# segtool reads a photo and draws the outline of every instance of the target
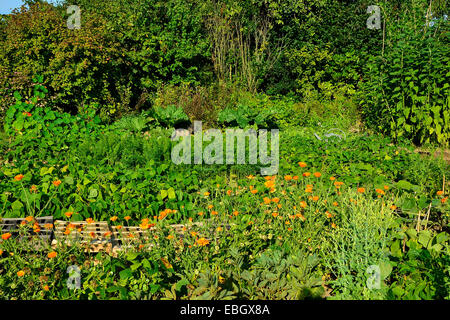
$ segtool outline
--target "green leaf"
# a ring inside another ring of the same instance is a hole
[[[134,271],[138,269],[142,264],[140,262],[136,262],[138,263],[134,263],[131,267],[131,270]]]
[[[175,192],[173,188],[172,187],[167,190],[168,196],[169,199],[171,200],[176,198]]]
[[[74,181],[73,177],[69,175],[70,176],[65,176],[64,178],[64,182],[67,184],[71,185],[75,182]]]
[[[24,120],[21,118],[13,122],[12,127],[17,130],[19,131],[23,129],[24,124]]]
[[[426,249],[432,238],[432,236],[431,231],[427,230],[425,230],[420,232],[418,238],[418,242],[424,246]]]
[[[188,285],[189,283],[190,282],[186,279],[182,279],[177,282],[175,287],[176,291],[180,291],[180,289],[184,286]]]
[[[132,276],[132,272],[131,269],[127,268],[129,269],[122,270],[119,274],[121,280],[125,280],[131,277]]]
[[[98,195],[98,190],[94,188],[93,188],[89,190],[89,194],[88,198],[96,198]]]
[[[131,261],[135,259],[139,256],[139,253],[135,252],[128,252],[126,257],[127,259],[127,260]]]
[[[398,286],[397,286],[393,288],[392,287],[392,291],[397,297],[401,297],[404,294],[405,290]]]
[[[14,201],[11,205],[12,209],[14,210],[18,210],[22,208],[23,206],[23,204],[18,200]]]

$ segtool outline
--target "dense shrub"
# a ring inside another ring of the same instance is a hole
[[[397,139],[401,137],[408,138],[419,144],[436,142],[443,145],[448,145],[450,140],[450,92],[449,79],[450,53],[449,30],[450,22],[443,19],[437,20],[432,27],[423,15],[427,12],[428,1],[411,1],[411,7],[398,17],[391,17],[387,22],[387,32],[386,47],[383,54],[370,60],[366,70],[366,78],[360,93],[362,110],[367,123],[371,128],[390,135]]]

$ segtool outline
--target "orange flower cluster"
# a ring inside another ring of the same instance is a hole
[[[155,226],[155,223],[149,223],[149,219],[147,218],[143,219],[142,220],[140,226],[141,229],[146,230]]]
[[[173,210],[168,208],[164,210],[159,213],[158,220],[161,220],[165,218],[168,214],[172,213],[176,213],[177,211],[178,210]]]
[[[11,233],[4,233],[6,234],[2,234],[1,238],[4,240],[7,240],[12,236]]]
[[[201,238],[197,240],[196,243],[197,245],[201,246],[205,246],[209,244],[210,243],[209,240],[208,240],[204,238]]]
[[[15,176],[14,179],[14,180],[19,181],[21,181],[24,177],[24,175],[23,174],[19,174]]]

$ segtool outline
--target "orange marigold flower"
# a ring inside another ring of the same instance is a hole
[[[103,235],[104,237],[108,237],[112,235],[112,232],[108,231],[109,232],[105,232]]]
[[[47,255],[49,259],[55,258],[57,256],[57,252],[53,251],[53,252],[48,253],[48,255]]]
[[[22,270],[21,270],[17,272],[17,276],[19,277],[23,277],[25,274],[26,273]]]
[[[272,180],[268,180],[264,183],[265,187],[269,188],[269,189],[274,187],[275,186],[275,182]]]
[[[166,239],[171,240],[175,237],[172,235],[168,235],[166,238]]]
[[[324,212],[326,213],[327,218],[331,218],[332,216],[332,214],[328,211]]]
[[[314,201],[318,201],[319,199],[319,197],[317,196],[313,196],[312,199]]]
[[[441,200],[442,205],[443,204],[447,201],[448,197],[443,198]]]
[[[32,185],[30,188],[30,192],[36,192],[37,190],[37,186],[36,185]]]
[[[125,215],[124,220],[128,221],[132,218],[130,216],[126,216]]]
[[[91,218],[87,218],[86,221],[89,225],[90,224],[94,222],[95,221]]]
[[[247,176],[248,179],[253,179],[255,177],[252,175]]]
[[[265,204],[270,204],[271,203],[271,199],[267,197],[264,197],[263,200]]]
[[[293,176],[292,179],[294,180],[298,180],[298,176]]]
[[[287,182],[288,181],[292,180],[292,176],[291,175],[288,175],[284,176],[284,178]]]
[[[210,194],[210,192],[204,192],[204,196],[209,196]]]
[[[333,204],[334,206],[338,206],[338,202],[334,201]]]
[[[29,216],[24,219],[29,222],[33,221],[34,218],[31,216]]]
[[[304,162],[298,162],[298,165],[303,168],[307,166],[308,165]]]
[[[333,176],[332,175],[329,179],[332,181],[334,181],[336,178]]]
[[[313,175],[318,178],[319,177],[321,177],[321,173],[319,172],[315,172]]]
[[[201,216],[205,213],[203,212],[198,212],[198,215]]]
[[[70,218],[73,214],[73,212],[67,212],[65,213],[66,217]]]
[[[306,188],[305,191],[307,193],[312,193],[313,191],[313,189],[311,188]]]
[[[335,223],[333,223],[331,224],[332,228],[336,228],[337,227]]]
[[[310,172],[306,172],[302,174],[304,177],[308,177],[312,174]]]
[[[196,237],[197,235],[197,233],[193,231],[190,233],[192,237]]]
[[[12,236],[11,233],[4,233],[6,234],[2,234],[1,238],[4,240],[7,240]]]
[[[97,237],[96,236],[95,232],[90,232],[89,235],[93,238]]]
[[[204,238],[201,238],[197,240],[197,244],[200,246],[205,246],[209,244],[209,240],[208,240]]]
[[[305,201],[301,201],[300,203],[300,207],[304,208],[307,207],[307,203]]]
[[[45,223],[44,228],[49,230],[52,229],[53,229],[53,224],[46,224]]]
[[[110,218],[110,221],[114,221],[113,222],[117,220],[119,218],[116,216],[114,216]]]
[[[19,174],[15,176],[14,179],[14,180],[19,181],[21,181],[24,177],[24,175],[23,174]]]
[[[211,210],[211,215],[218,215],[218,212],[213,210],[212,212]]]
[[[273,197],[271,201],[275,203],[277,203],[281,200],[277,197],[274,198]]]
[[[385,185],[384,184],[384,189],[387,190],[389,189],[389,186]]]
[[[150,226],[147,222],[143,222],[139,225],[141,229],[146,230],[150,228]]]
[[[438,196],[443,195],[444,192],[441,190],[437,191],[436,193]]]
[[[360,188],[357,189],[357,192],[362,193],[366,192],[365,191],[365,188],[360,187]]]
[[[49,287],[50,286],[46,285],[44,286],[43,287],[44,292],[45,291],[49,291]]]
[[[238,211],[233,211],[233,215],[236,216],[238,215]]]
[[[222,231],[224,229],[221,227],[217,227],[216,230],[218,232]]]
[[[52,182],[54,186],[58,187],[61,183],[61,181],[60,180],[56,180]]]
[[[259,191],[256,189],[254,189],[250,191],[252,194],[255,194]]]
[[[273,212],[272,215],[275,219],[278,215],[278,213],[277,212]]]
[[[397,206],[393,205],[391,205],[390,208],[392,210],[396,210],[397,208]]]
[[[213,205],[211,204],[207,206],[208,209],[212,209],[213,207]]]
[[[227,195],[230,196],[232,192],[232,190],[227,190]]]

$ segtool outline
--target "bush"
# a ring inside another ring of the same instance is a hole
[[[411,1],[411,7],[407,10],[396,21],[388,19],[386,48],[384,55],[371,59],[366,70],[366,78],[361,88],[360,99],[363,115],[369,127],[391,136],[396,139],[403,138],[412,139],[416,144],[431,143],[437,143],[448,146],[450,141],[450,74],[448,70],[450,62],[450,45],[448,35],[450,23],[441,19],[434,26],[430,27],[424,17],[427,7],[427,1]]]

